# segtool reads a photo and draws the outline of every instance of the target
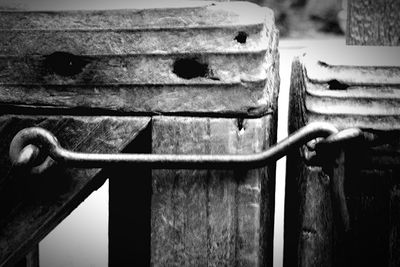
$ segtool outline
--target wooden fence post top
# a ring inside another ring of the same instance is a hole
[[[311,50],[295,60],[293,64],[292,87],[295,88],[296,81],[302,84],[293,94],[299,94],[299,98],[293,101],[304,106],[304,114],[299,116],[306,115],[308,122],[317,121],[326,121],[334,123],[339,128],[356,127],[379,130],[400,130],[400,66],[396,59],[400,57],[400,48],[358,48],[332,47],[332,55],[327,55],[326,50]],[[372,55],[381,57],[374,65],[370,65],[372,61],[364,58]]]
[[[0,1],[0,7],[13,4],[17,9],[0,10],[0,103],[13,106],[32,105],[37,107],[73,109],[97,109],[108,113],[113,112],[143,114],[191,114],[204,115],[217,114],[261,117],[274,109],[277,93],[271,86],[278,79],[278,75],[269,75],[278,62],[278,35],[272,11],[251,3],[241,2],[218,3],[185,1],[167,8],[165,3],[155,8],[150,5],[126,6],[134,9],[94,10],[90,7],[102,9],[110,6],[95,6],[96,2],[86,1],[82,8],[78,2],[72,2],[70,9],[81,9],[65,11],[63,2],[57,1],[47,9],[54,11],[41,11],[45,6],[27,1],[20,1],[27,5],[27,11],[23,11],[12,1]],[[121,7],[118,0],[114,8]]]

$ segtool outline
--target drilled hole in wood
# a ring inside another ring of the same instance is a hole
[[[207,77],[209,72],[208,64],[200,62],[200,60],[196,58],[184,58],[182,59],[178,59],[174,62],[173,67],[173,72],[179,77],[185,79],[191,79],[201,77]]]
[[[334,90],[345,90],[349,87],[350,87],[349,85],[338,81],[338,80],[335,79],[333,80],[328,81],[329,89]]]
[[[82,57],[76,56],[70,53],[64,52],[55,52],[45,57],[45,63],[48,69],[52,72],[58,75],[63,76],[72,76],[81,73],[83,69],[88,63],[88,61]]]
[[[246,43],[248,35],[247,33],[243,31],[239,31],[239,32],[235,38],[233,39],[235,40],[239,43],[244,44]]]

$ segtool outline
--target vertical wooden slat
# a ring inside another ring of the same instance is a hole
[[[265,218],[272,218],[273,210],[273,201],[269,201],[266,208],[261,196],[265,194],[265,180],[273,180],[263,168],[256,170],[233,170],[229,171],[199,170],[153,170],[152,227],[152,264],[156,266],[200,266],[204,265],[215,266],[223,265],[256,266],[270,266],[272,259],[263,257],[265,243],[272,243],[272,220],[266,222]],[[199,118],[158,117],[153,120],[153,153],[170,153],[231,154],[259,152],[270,145],[274,136],[270,134],[274,126],[270,124],[271,118],[237,120],[233,119]],[[262,212],[270,213],[266,217]]]

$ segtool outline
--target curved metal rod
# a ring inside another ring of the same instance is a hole
[[[289,151],[300,146],[313,139],[320,137],[327,137],[338,132],[338,129],[329,123],[321,122],[315,122],[307,125],[280,142],[260,153],[240,155],[197,155],[175,154],[102,154],[75,152],[63,149],[54,135],[45,129],[36,127],[23,129],[15,136],[11,143],[10,150],[10,156],[13,164],[17,165],[32,164],[34,157],[29,160],[29,156],[21,154],[22,149],[30,144],[40,147],[40,153],[46,152],[55,161],[72,167],[101,168],[109,165],[122,164],[140,164],[155,169],[231,169],[242,168],[249,169],[262,167],[285,156]],[[35,151],[31,149],[28,151]]]

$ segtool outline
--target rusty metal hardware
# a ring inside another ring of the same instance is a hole
[[[34,127],[21,130],[12,140],[9,152],[12,164],[18,167],[28,167],[32,173],[42,173],[56,162],[72,167],[91,168],[100,168],[117,164],[139,164],[155,169],[235,169],[242,168],[247,169],[263,167],[270,163],[279,159],[287,154],[292,150],[305,144],[314,152],[309,158],[305,157],[306,162],[319,161],[317,152],[322,147],[330,147],[359,139],[368,141],[372,138],[357,128],[347,129],[340,131],[330,123],[320,122],[314,122],[303,127],[285,139],[260,153],[240,155],[199,155],[155,154],[102,154],[75,152],[64,149],[53,134],[42,128]],[[333,191],[341,211],[341,218],[347,230],[349,227],[349,219],[342,180],[333,181]]]
[[[306,148],[303,152],[303,157],[307,165],[316,166],[322,166],[338,157],[333,151],[339,152],[343,146],[349,143],[361,142],[368,145],[372,146],[377,145],[373,143],[379,139],[376,134],[368,132],[363,131],[358,128],[347,128],[331,135],[325,138],[314,139],[306,144]],[[326,154],[322,157],[321,154]]]
[[[100,168],[117,164],[135,164],[144,165],[150,168],[157,169],[231,169],[244,168],[249,169],[262,167],[284,156],[292,149],[297,148],[311,140],[321,137],[325,138],[340,133],[332,124],[321,122],[315,122],[307,125],[280,142],[272,146],[268,149],[260,153],[240,155],[203,155],[149,154],[102,154],[75,152],[67,150],[61,147],[56,137],[46,130],[38,127],[28,128],[21,130],[13,139],[10,146],[10,157],[13,164],[17,166],[26,166],[31,167],[33,172],[40,173],[44,171],[55,162],[58,162],[72,167],[93,168]],[[349,133],[344,133],[335,139],[335,142],[345,139],[351,139],[359,136],[353,131]]]

